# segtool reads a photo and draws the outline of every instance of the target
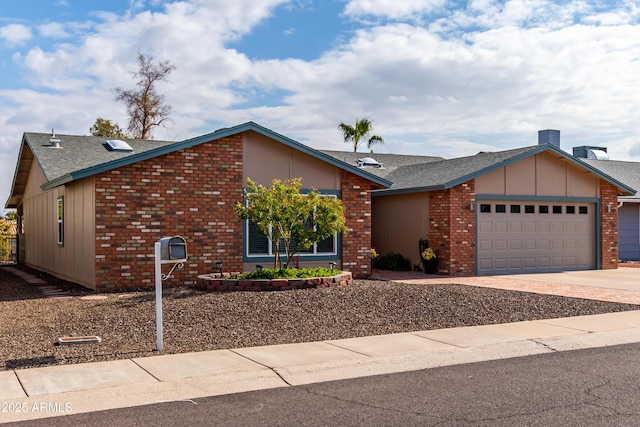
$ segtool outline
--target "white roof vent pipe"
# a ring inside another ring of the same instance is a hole
[[[61,148],[61,145],[60,147],[61,140],[57,138],[56,137],[54,129],[52,129],[51,136],[50,140],[49,140],[51,149],[52,148]]]

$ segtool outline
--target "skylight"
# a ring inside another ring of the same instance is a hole
[[[373,167],[382,168],[383,164],[374,159],[370,157],[364,157],[366,158],[361,158],[357,160],[357,165],[360,167]]]
[[[105,141],[108,150],[113,151],[131,152],[133,149],[128,143],[122,140],[116,139],[110,139]]]

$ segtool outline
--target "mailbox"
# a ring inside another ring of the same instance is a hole
[[[179,236],[172,237],[168,237],[160,239],[160,257],[162,262],[171,262],[178,263],[187,261],[187,250],[186,243],[183,237]]]

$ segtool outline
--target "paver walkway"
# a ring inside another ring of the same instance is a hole
[[[47,298],[69,298],[72,296],[69,292],[49,284],[44,280],[24,271],[14,267],[3,267],[8,271],[14,275],[19,277],[29,284],[38,288],[43,294]]]
[[[493,276],[453,277],[434,275],[429,275],[419,272],[399,272],[380,270],[374,270],[371,278],[396,282],[430,285],[441,284],[457,284],[501,289],[544,294],[603,301],[631,304],[640,304],[640,291],[634,291],[601,287],[590,285],[577,285],[518,279],[513,276]],[[638,280],[640,285],[640,269],[638,269]]]

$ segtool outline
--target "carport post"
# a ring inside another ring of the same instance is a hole
[[[163,337],[162,300],[162,285],[161,262],[161,243],[156,241],[154,245],[155,253],[155,280],[156,302],[156,321],[157,343],[157,350],[160,351],[163,349]]]

